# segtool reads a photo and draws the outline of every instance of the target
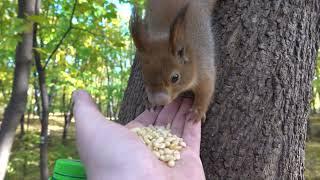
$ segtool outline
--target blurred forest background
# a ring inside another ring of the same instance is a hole
[[[6,179],[40,179],[40,147],[40,134],[46,124],[41,118],[45,112],[41,102],[39,75],[43,70],[46,74],[44,84],[47,91],[49,116],[48,123],[48,148],[47,152],[48,166],[49,174],[51,174],[55,159],[66,158],[79,159],[75,145],[74,124],[70,110],[70,99],[72,91],[76,89],[87,89],[95,99],[100,109],[108,119],[113,120],[117,118],[124,91],[130,74],[130,69],[134,56],[135,49],[130,37],[128,26],[132,1],[124,0],[52,0],[42,1],[39,14],[28,16],[26,20],[17,17],[18,7],[18,1],[4,0],[0,2],[0,124],[2,121],[4,110],[10,99],[15,65],[15,49],[21,38],[20,33],[29,28],[26,21],[31,21],[38,24],[36,36],[36,44],[34,44],[35,56],[32,65],[29,83],[27,104],[25,112],[20,121],[20,125],[16,132],[15,139],[7,169]],[[320,179],[320,70],[320,66],[318,62],[313,88],[314,95],[311,104],[312,110],[308,126],[308,140],[306,148],[306,179]],[[40,67],[36,63],[37,58],[41,62]],[[142,6],[143,1],[137,1]],[[320,56],[316,61],[320,62]]]

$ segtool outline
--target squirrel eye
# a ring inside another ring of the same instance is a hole
[[[181,59],[184,55],[184,48],[183,47],[179,49],[177,53],[177,54]]]
[[[172,83],[176,83],[179,79],[180,78],[179,74],[175,74],[171,76],[171,81]]]

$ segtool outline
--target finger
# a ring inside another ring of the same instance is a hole
[[[160,112],[162,108],[161,107],[157,107],[153,112],[146,110],[141,114],[134,120],[130,122],[125,126],[130,129],[132,128],[139,127],[143,127],[154,124],[154,123]]]
[[[89,123],[93,123],[88,121],[102,120],[104,121],[106,120],[104,116],[100,113],[98,108],[91,96],[85,91],[83,90],[78,90],[73,92],[72,97],[74,106],[73,107],[73,111],[75,118],[78,122],[82,124],[82,123],[86,124]]]
[[[182,98],[179,97],[172,102],[163,108],[156,120],[155,122],[155,126],[166,126],[170,123],[171,125],[172,121],[176,115],[176,114],[178,111],[182,101]]]
[[[78,109],[77,108],[81,107],[81,104],[86,104],[86,108],[87,107],[93,108],[98,110],[97,107],[92,98],[88,93],[89,92],[87,92],[83,90],[77,90],[72,93],[72,99],[73,109],[74,111]]]
[[[184,125],[186,120],[186,116],[185,115],[191,107],[192,105],[192,100],[189,98],[184,98],[182,101],[181,105],[173,121],[172,120],[171,129],[172,133],[173,133],[180,137],[182,136],[183,128],[184,130]]]
[[[121,126],[113,122],[107,120],[99,111],[96,105],[91,97],[87,92],[82,90],[79,90],[74,92],[72,96],[74,104],[73,110],[75,119],[76,131],[76,136],[77,144],[79,151],[81,157],[86,159],[88,156],[88,152],[90,152],[90,145],[96,141],[96,137],[101,136],[102,133],[107,132],[111,134],[122,133],[117,129],[121,130]],[[111,137],[110,135],[105,137]]]
[[[135,121],[130,121],[129,123],[124,126],[128,128],[128,129],[139,128],[148,126],[149,125],[145,125],[139,122]]]
[[[80,135],[80,137],[92,137],[92,135],[97,133],[97,129],[101,129],[102,127],[110,129],[114,128],[118,128],[122,127],[122,126],[106,119],[103,114],[101,114],[95,103],[91,97],[87,92],[82,90],[78,90],[73,93],[74,108],[73,109],[76,125],[76,130],[77,136]]]
[[[200,154],[200,150],[201,132],[201,121],[193,122],[195,121],[185,121],[184,129],[183,132],[182,137],[186,143],[188,147],[190,147],[192,151],[193,151],[198,154]]]

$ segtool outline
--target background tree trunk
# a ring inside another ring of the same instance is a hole
[[[309,116],[307,119],[307,128],[306,132],[307,130],[306,135],[306,140],[307,142],[311,140],[311,134],[312,136],[311,127],[311,120]]]
[[[318,0],[302,1],[295,0],[287,1],[272,1],[244,0],[240,1],[227,0],[219,2],[213,15],[213,22],[215,30],[218,74],[214,102],[207,114],[207,123],[203,125],[202,133],[201,156],[208,179],[304,179],[304,155],[306,132],[306,125],[309,109],[309,104],[312,93],[311,88],[319,39],[320,25],[319,21],[320,9]],[[144,109],[142,103],[143,89],[138,65],[135,61],[132,68],[132,72],[119,116],[120,122],[125,123],[133,119]]]
[[[46,79],[45,68],[42,66],[40,53],[35,49],[34,50],[34,57],[37,71],[38,75],[38,79],[40,92],[41,102],[41,109],[42,111],[40,119],[41,123],[40,142],[40,176],[41,180],[47,180],[49,176],[48,163],[48,129],[49,107],[49,98],[46,85]],[[33,48],[38,48],[37,37],[37,33],[38,25],[36,22],[34,25]],[[35,10],[35,14],[38,15],[40,10],[40,5],[41,1],[40,0],[36,0]]]
[[[73,109],[69,108],[68,113],[67,111],[64,115],[64,122],[65,120],[64,126],[62,138],[62,143],[65,144],[67,139],[68,131],[70,126],[71,120],[73,116],[72,110]]]
[[[34,107],[35,112],[33,112],[33,115],[38,115],[40,119],[42,113],[40,112],[42,112],[40,104],[39,95],[39,88],[36,82],[34,82],[34,89],[35,105],[35,109]],[[37,73],[34,73],[34,77],[37,78]]]
[[[15,61],[16,59],[14,74],[14,79],[11,96],[8,106],[6,108],[4,115],[4,119],[1,125],[0,136],[0,179],[4,179],[9,158],[11,149],[14,139],[15,131],[18,125],[19,125],[19,121],[23,113],[24,113],[27,102],[27,96],[29,76],[31,67],[32,53],[32,46],[33,36],[32,29],[33,23],[29,21],[30,29],[22,34],[22,41],[18,43],[16,50],[16,54]],[[25,15],[34,15],[35,0],[18,0],[18,18],[25,18]]]
[[[34,105],[32,101],[33,99],[34,93],[32,93],[31,96],[29,103],[30,104],[26,106],[28,106],[27,110],[28,108],[27,121],[27,130],[26,131],[28,132],[30,124],[30,116],[32,112],[33,114]],[[34,114],[33,115],[34,117]]]
[[[41,115],[40,119],[41,123],[40,144],[40,169],[41,179],[44,180],[48,179],[49,174],[48,169],[48,128],[49,108],[49,100],[46,85],[45,83],[46,79],[45,75],[45,71],[42,67],[40,60],[40,54],[36,53],[35,54],[35,59],[37,66],[37,70],[38,74],[40,91],[42,111],[41,110]]]
[[[69,127],[71,122],[71,120],[73,116],[72,105],[71,98],[68,105],[66,102],[66,97],[65,88],[64,88],[62,100],[63,105],[64,119],[64,125],[62,137],[62,143],[66,143],[68,132]]]
[[[63,90],[61,105],[62,108],[61,108],[60,112],[64,112],[64,127],[62,137],[62,142],[65,142],[67,134],[67,124],[68,112],[66,104],[66,89],[64,86]]]
[[[20,133],[19,137],[20,139],[24,136],[25,132],[25,125],[24,127],[25,123],[25,118],[23,113],[20,119]]]

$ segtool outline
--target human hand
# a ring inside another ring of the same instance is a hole
[[[77,145],[81,159],[85,166],[88,179],[129,180],[143,179],[162,180],[203,180],[205,177],[200,157],[199,158],[201,122],[185,121],[185,115],[191,107],[192,103],[190,99],[183,99],[179,98],[163,108],[158,108],[153,112],[145,111],[132,121],[125,126],[120,125],[111,121],[107,121],[103,115],[99,111],[89,94],[84,91],[75,91],[73,95],[74,107],[74,113],[76,124]],[[133,128],[147,126],[151,124],[157,126],[165,126],[171,122],[171,132],[176,135],[183,138],[187,145],[181,153],[181,159],[177,161],[175,167],[171,168],[157,158],[139,138],[136,134],[129,130]]]

